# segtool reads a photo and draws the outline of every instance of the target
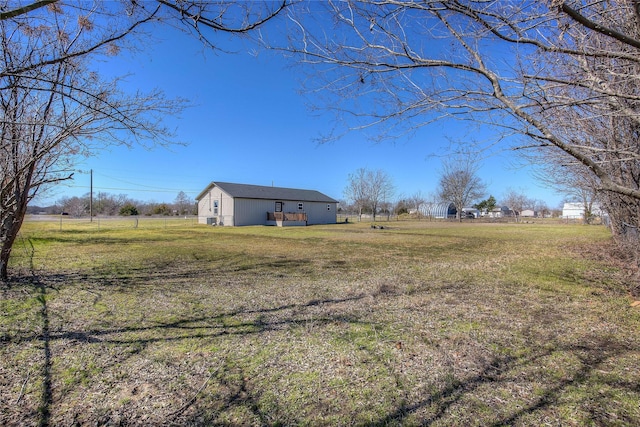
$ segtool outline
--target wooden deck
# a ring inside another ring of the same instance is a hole
[[[279,212],[267,212],[267,220],[270,221],[307,221],[307,213]]]

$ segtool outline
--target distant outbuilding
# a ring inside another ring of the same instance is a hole
[[[457,210],[454,204],[449,202],[443,203],[428,202],[421,205],[420,209],[422,215],[433,218],[443,219],[452,218],[456,218]]]
[[[574,202],[568,202],[564,204],[562,212],[562,217],[566,219],[584,219],[585,211],[586,208],[584,203]],[[591,206],[591,211],[589,214],[593,216],[599,216],[601,217],[605,215],[602,209],[598,203],[593,203]]]
[[[203,224],[233,226],[262,225],[276,225],[280,226],[326,224],[337,223],[337,205],[338,201],[320,192],[313,190],[263,186],[223,182],[211,182],[196,198],[198,205],[198,221]]]

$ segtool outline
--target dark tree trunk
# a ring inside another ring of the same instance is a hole
[[[0,214],[0,281],[7,281],[9,276],[8,273],[8,264],[12,249],[22,225],[26,213],[27,205],[29,200],[28,185],[23,188],[15,191],[16,199],[10,206],[4,208]],[[28,174],[25,180],[29,185],[31,181],[31,174]]]
[[[1,247],[0,252],[0,280],[4,281],[8,281],[8,264],[14,242],[17,236],[22,220],[16,227],[16,220],[15,215],[11,214],[4,218],[0,236]]]

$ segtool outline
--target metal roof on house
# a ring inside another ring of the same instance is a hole
[[[230,196],[236,198],[281,200],[331,203],[337,203],[338,201],[322,193],[315,190],[296,189],[290,188],[263,186],[223,182],[213,182],[195,198],[199,200],[214,186],[219,188]]]

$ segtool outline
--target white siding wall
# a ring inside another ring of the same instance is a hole
[[[214,187],[206,194],[200,200],[198,204],[198,222],[202,224],[207,224],[207,218],[215,218],[217,224],[230,225],[234,225],[234,206],[233,199],[216,187]],[[216,215],[215,208],[216,201],[218,206],[218,210]]]
[[[316,202],[304,202],[304,211],[307,213],[308,225],[319,224],[329,224],[336,223],[337,219],[336,213],[336,203]],[[330,209],[327,209],[328,205]]]
[[[575,219],[583,218],[584,214],[584,205],[581,203],[564,203],[562,215],[564,217],[562,218]]]
[[[234,225],[238,226],[251,225],[265,225],[267,220],[267,212],[273,212],[275,207],[275,201],[270,200],[252,199],[236,199],[236,208]],[[285,211],[288,206],[285,203]]]
[[[568,202],[564,204],[562,216],[565,218],[573,219],[584,218],[585,208],[583,203]],[[593,203],[591,207],[592,214],[598,216],[603,216],[607,214],[601,209],[599,204]]]
[[[267,218],[267,212],[274,212],[276,200],[240,199],[236,200],[235,220],[234,224],[238,226],[247,225],[251,225],[266,224]],[[307,213],[308,221],[308,225],[317,224],[328,224],[336,222],[336,203],[313,202],[309,202],[285,200],[277,200],[283,203],[282,212],[303,212]],[[298,206],[299,202],[303,204],[303,209],[299,211]],[[328,204],[331,210],[326,209]]]

